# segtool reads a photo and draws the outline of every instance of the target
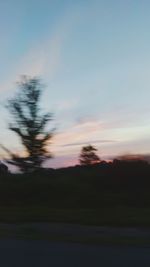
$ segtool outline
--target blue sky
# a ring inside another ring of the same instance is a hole
[[[82,145],[92,142],[99,150],[99,155],[103,158],[111,157],[119,154],[134,153],[146,154],[150,152],[150,54],[150,18],[149,14],[150,4],[149,0],[128,0],[124,1],[116,0],[103,1],[97,0],[37,0],[12,0],[0,0],[0,101],[1,105],[0,110],[1,114],[0,121],[1,128],[0,137],[1,142],[17,152],[23,151],[16,136],[6,129],[9,115],[3,107],[5,100],[14,94],[16,89],[15,83],[22,74],[41,77],[47,86],[44,93],[42,104],[43,108],[54,113],[54,123],[57,129],[51,148],[56,158],[50,162],[54,166],[62,166],[73,163],[76,161]],[[0,151],[1,157],[4,152]]]

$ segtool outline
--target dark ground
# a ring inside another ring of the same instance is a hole
[[[82,244],[91,245],[104,246],[102,245],[113,246],[127,247],[130,246],[139,247],[146,246],[150,248],[150,228],[138,228],[108,227],[88,226],[72,224],[54,223],[22,223],[20,224],[0,224],[0,239],[27,240],[45,241],[54,242],[61,242]]]
[[[150,164],[143,161],[135,161],[131,162],[121,161],[115,161],[112,163],[103,162],[97,165],[91,166],[78,166],[55,170],[53,169],[42,170],[29,174],[14,174],[0,175],[0,222],[3,223],[47,222],[52,223],[69,223],[87,225],[118,227],[135,227],[150,228]]]
[[[113,266],[118,267],[122,266],[123,267],[142,267],[140,266],[149,267],[150,265],[150,247],[129,247],[95,246],[75,244],[63,243],[59,243],[44,241],[30,241],[14,240],[6,239],[4,240],[0,240],[0,266],[3,267],[31,267],[29,266],[36,267],[54,267],[59,266],[70,267],[78,267],[82,266],[91,267],[101,267],[99,266],[109,267]]]
[[[144,162],[116,162],[112,164],[103,164],[89,168],[77,166],[78,167],[56,170],[48,170],[43,172],[30,175],[12,175],[0,176],[0,267],[19,267],[30,266],[34,267],[59,266],[72,267],[89,266],[108,267],[114,266],[131,267],[150,266],[150,165]]]

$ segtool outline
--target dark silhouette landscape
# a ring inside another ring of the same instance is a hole
[[[34,266],[39,267],[53,266],[86,267],[137,266],[150,267],[150,78],[149,72],[150,68],[150,1],[88,0],[20,0],[0,0],[0,141],[0,267]]]
[[[17,222],[32,221],[65,222],[97,225],[118,226],[129,226],[150,227],[150,196],[149,192],[150,184],[150,165],[145,161],[131,161],[115,160],[109,163],[103,161],[100,163],[87,166],[77,166],[59,169],[43,169],[33,172],[35,173],[21,174],[1,173],[0,178],[0,220],[3,222]]]
[[[54,169],[52,168],[44,168],[43,164],[47,159],[51,159],[52,155],[50,150],[51,140],[55,134],[54,129],[50,130],[49,124],[52,119],[52,114],[48,112],[44,114],[40,107],[40,103],[43,87],[39,78],[23,76],[19,85],[19,89],[16,95],[11,99],[9,99],[6,106],[10,112],[10,122],[8,128],[18,136],[18,141],[22,143],[24,150],[24,156],[15,153],[1,143],[1,148],[7,153],[8,157],[0,165],[0,222],[51,222],[74,223],[104,226],[127,226],[150,227],[150,196],[149,192],[150,184],[150,165],[147,161],[136,156],[122,156],[108,162],[101,159],[98,155],[97,148],[89,144],[82,147],[79,157],[79,165],[71,167]],[[16,166],[19,172],[11,173],[11,165]]]

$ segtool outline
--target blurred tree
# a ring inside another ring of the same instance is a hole
[[[51,113],[42,114],[40,107],[40,102],[43,86],[39,78],[31,78],[24,75],[18,85],[20,90],[12,99],[8,100],[7,107],[10,112],[12,116],[12,123],[9,124],[9,129],[17,134],[20,138],[23,145],[25,149],[25,156],[20,156],[10,152],[8,149],[4,149],[10,154],[11,158],[8,162],[10,164],[16,165],[21,171],[25,172],[29,172],[34,171],[42,167],[42,164],[46,159],[51,158],[51,153],[47,150],[47,146],[53,135],[54,130],[47,130],[47,126],[48,122],[53,118]]]
[[[8,168],[6,164],[4,164],[1,160],[0,162],[0,175],[7,174],[8,174]]]
[[[86,145],[88,146],[84,146],[81,151],[81,153],[79,159],[81,165],[90,165],[95,164],[100,162],[100,160],[99,156],[95,153],[97,150],[96,148],[90,145]]]

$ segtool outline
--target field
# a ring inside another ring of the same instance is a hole
[[[0,176],[0,222],[16,223],[23,222],[53,222],[74,223],[88,225],[111,226],[127,226],[150,227],[150,168],[148,164],[142,163],[126,164],[120,163],[116,166],[110,165],[111,164],[91,167],[82,167],[78,166],[70,168],[55,170],[47,170],[32,174],[20,175],[22,174],[14,175],[10,174],[5,176]]]

